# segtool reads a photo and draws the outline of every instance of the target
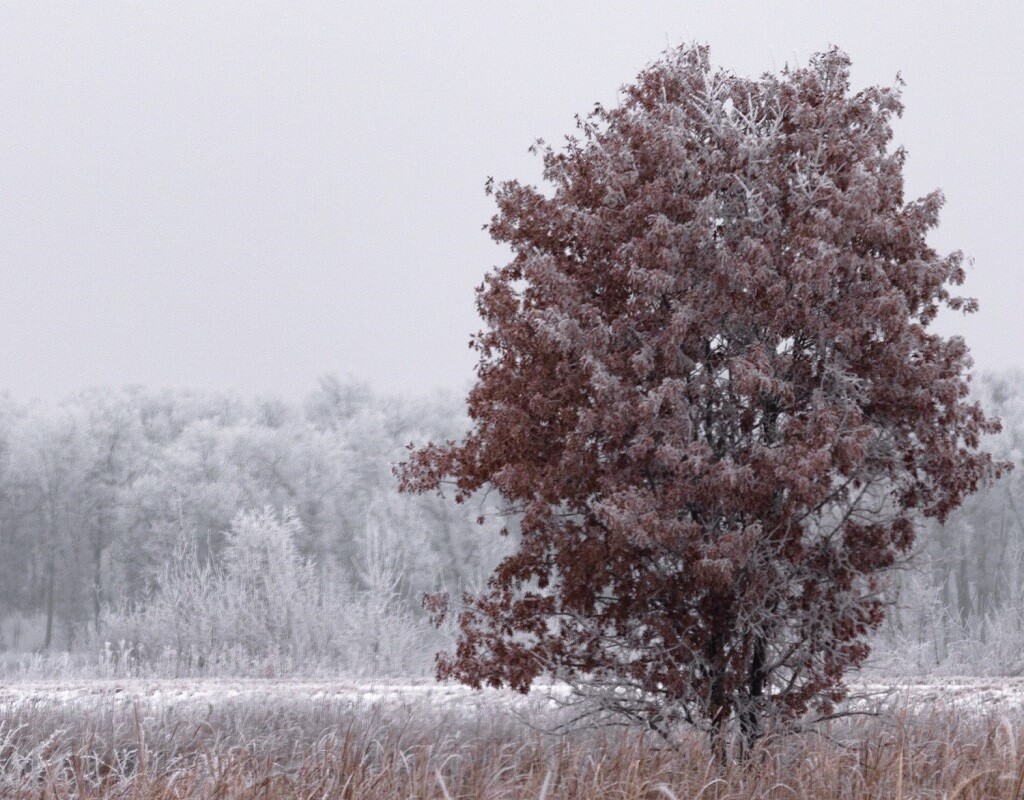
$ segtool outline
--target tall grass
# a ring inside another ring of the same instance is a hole
[[[329,700],[284,703],[222,700],[204,707],[160,707],[140,699],[83,709],[27,700],[5,707],[0,725],[0,798],[179,800],[195,798],[346,798],[362,800],[420,798],[490,800],[707,799],[724,800],[877,798],[881,800],[929,798],[1007,800],[1024,797],[1024,754],[1018,746],[1024,716],[984,717],[971,712],[937,709],[845,720],[818,734],[771,741],[742,763],[718,767],[701,737],[683,732],[673,747],[632,730],[590,728],[556,738],[535,729],[558,721],[539,705],[518,715],[497,704],[447,709],[418,704],[369,706]]]

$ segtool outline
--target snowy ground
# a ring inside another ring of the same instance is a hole
[[[16,680],[0,684],[0,710],[63,706],[85,709],[100,706],[143,707],[149,709],[210,709],[225,704],[301,705],[310,703],[334,706],[405,706],[423,703],[441,708],[485,707],[493,703],[508,706],[525,702],[521,695],[491,690],[477,692],[460,685],[429,683],[365,683],[271,679],[182,679],[174,680],[118,680],[50,681]],[[1024,679],[947,678],[941,681],[888,684],[875,683],[850,684],[852,704],[859,708],[883,705],[916,708],[942,706],[995,714],[1024,709]],[[566,691],[558,686],[535,690],[529,701],[544,704]]]
[[[1001,713],[1024,710],[1024,678],[997,678],[949,677],[937,679],[893,684],[872,683],[850,684],[850,693],[853,703],[876,703],[880,701],[898,706],[917,708],[940,706],[954,707],[984,712]]]
[[[204,679],[118,680],[98,679],[78,681],[58,680],[49,681],[17,680],[0,685],[0,707],[27,704],[53,704],[87,706],[99,703],[156,705],[177,707],[194,705],[203,706],[231,701],[247,701],[279,704],[286,702],[321,702],[333,704],[410,704],[424,701],[441,705],[491,699],[500,696],[497,692],[474,692],[462,686],[430,683],[355,683],[344,681],[322,681],[259,679]]]

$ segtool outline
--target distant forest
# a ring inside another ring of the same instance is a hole
[[[388,601],[410,614],[418,614],[423,593],[447,588],[457,591],[483,581],[509,542],[496,534],[503,523],[491,516],[481,529],[482,500],[458,505],[435,496],[399,496],[391,467],[404,457],[408,443],[457,438],[468,426],[461,400],[439,396],[409,401],[378,396],[361,384],[327,378],[301,403],[179,391],[152,392],[137,388],[86,392],[56,404],[0,400],[0,643],[8,651],[45,651],[89,648],[108,638],[106,627],[159,598],[186,554],[196,571],[222,564],[236,513],[271,509],[284,524],[296,563],[309,567],[319,584],[353,597],[370,586],[382,564],[396,574],[386,587]]]
[[[326,378],[300,403],[184,391],[94,390],[54,403],[0,400],[0,648],[12,653],[88,652],[139,666],[160,647],[164,665],[182,672],[216,671],[217,648],[233,648],[232,671],[256,671],[288,658],[323,665],[342,660],[349,668],[392,648],[382,671],[427,671],[432,649],[446,640],[433,635],[420,605],[424,593],[478,588],[515,539],[497,533],[515,520],[496,514],[495,498],[483,496],[460,505],[442,497],[398,495],[392,466],[404,458],[407,444],[458,439],[469,425],[461,398],[439,395],[421,399],[384,398],[361,384]],[[875,666],[902,672],[1024,673],[1024,480],[1019,467],[998,483],[979,492],[943,526],[922,522],[915,552],[888,588],[892,603],[888,621],[875,639]],[[1024,373],[1011,372],[978,376],[972,388],[986,410],[1002,418],[1003,431],[986,443],[998,458],[1020,464],[1024,455]],[[414,665],[408,658],[418,637],[423,646]]]

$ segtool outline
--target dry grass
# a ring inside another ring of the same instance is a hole
[[[100,706],[90,712],[30,703],[6,711],[0,727],[0,798],[23,798],[131,798],[139,800],[265,798],[350,798],[357,800],[420,798],[490,800],[696,799],[747,799],[931,798],[1004,800],[1024,798],[1024,754],[1017,751],[1024,717],[982,717],[966,711],[937,710],[852,720],[835,724],[827,736],[790,737],[767,746],[743,764],[717,769],[702,738],[683,733],[676,748],[627,730],[581,731],[558,738],[540,732],[499,706],[445,711],[423,705],[362,707],[314,700],[302,705],[227,701],[196,711],[127,704]],[[528,712],[533,722],[551,722],[540,708]]]

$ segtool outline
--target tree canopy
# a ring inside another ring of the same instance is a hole
[[[417,449],[401,469],[405,490],[426,492],[454,482],[458,500],[490,485],[519,516],[522,543],[497,569],[483,593],[464,597],[457,651],[439,657],[440,676],[526,691],[541,675],[567,681],[582,695],[662,731],[682,719],[719,733],[734,719],[752,741],[767,719],[790,720],[813,708],[826,713],[843,695],[843,674],[867,656],[865,636],[883,620],[882,574],[911,546],[919,517],[943,519],[972,491],[1005,468],[979,449],[979,436],[999,429],[967,395],[971,361],[964,341],[928,330],[940,308],[974,312],[977,303],[950,293],[965,277],[961,252],[941,256],[926,241],[944,200],[940,192],[905,201],[902,148],[890,149],[893,116],[902,113],[899,85],[850,92],[847,54],[832,48],[803,66],[749,80],[712,66],[706,46],[673,48],[625,87],[616,108],[596,107],[559,151],[539,143],[548,191],[511,181],[492,186],[499,210],[488,227],[494,240],[512,247],[512,260],[488,273],[476,299],[485,328],[471,340],[480,360],[467,403],[473,426],[463,439]]]

